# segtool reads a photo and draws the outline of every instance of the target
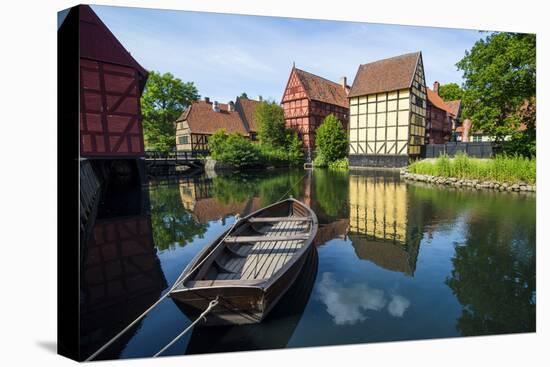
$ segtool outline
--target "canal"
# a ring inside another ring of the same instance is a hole
[[[345,172],[316,170],[308,174],[301,169],[211,177],[177,178],[150,181],[147,188],[129,190],[112,186],[104,195],[82,259],[81,290],[81,345],[84,358],[96,350],[166,292],[195,254],[232,224],[235,212],[244,215],[275,201],[287,192],[312,207],[317,214],[320,224],[315,250],[310,256],[298,280],[264,322],[258,325],[210,328],[197,328],[174,344],[164,355],[172,355],[361,343],[530,332],[535,331],[536,282],[535,269],[535,194],[465,191],[401,181],[398,174],[379,171]],[[171,299],[166,299],[97,359],[148,357],[154,354],[183,330],[191,322]]]

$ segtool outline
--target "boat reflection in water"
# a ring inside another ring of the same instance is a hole
[[[195,328],[192,333],[185,354],[191,354],[271,349],[282,348],[286,347],[300,320],[310,297],[317,273],[318,263],[318,257],[317,250],[312,246],[300,274],[293,285],[280,300],[267,317],[259,324],[242,325],[202,328]]]
[[[361,259],[368,260],[385,269],[403,273],[413,277],[415,271],[422,233],[416,222],[421,217],[413,215],[410,210],[410,204],[411,198],[406,184],[401,182],[390,173],[375,172],[370,175],[350,175],[349,182],[350,224],[349,235],[356,254]]]

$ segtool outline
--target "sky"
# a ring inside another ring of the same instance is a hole
[[[280,102],[293,62],[299,68],[336,82],[345,75],[350,86],[360,64],[366,63],[410,52],[422,51],[427,85],[431,86],[436,80],[442,83],[462,83],[462,73],[454,66],[483,34],[470,30],[319,20],[193,12],[121,7],[91,6],[96,13],[140,64],[148,70],[171,73],[185,82],[191,81],[195,83],[201,96],[226,103],[245,91],[250,98],[262,97]]]

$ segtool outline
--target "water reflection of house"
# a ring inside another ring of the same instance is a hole
[[[182,204],[186,210],[190,211],[194,210],[195,203],[199,200],[211,197],[212,181],[204,179],[195,179],[187,178],[179,180],[179,186],[180,196]]]
[[[167,285],[153,242],[151,220],[147,215],[130,216],[96,220],[92,235],[86,245],[86,251],[82,265],[81,292],[82,296],[81,307],[81,351],[84,358],[96,350],[158,299]],[[117,358],[134,332],[130,331],[105,352],[100,358]]]
[[[350,175],[349,187],[350,207],[350,214],[349,233],[356,253],[359,258],[369,260],[382,267],[389,270],[402,272],[409,275],[413,275],[415,270],[419,247],[420,239],[413,227],[413,221],[409,209],[409,198],[406,185],[394,177],[382,174],[368,177],[364,175],[358,176]]]
[[[314,241],[315,245],[321,245],[333,239],[339,238],[340,239],[344,239],[348,233],[349,223],[349,218],[343,218],[325,224],[321,223],[319,225],[318,231]]]
[[[240,201],[230,200],[223,202],[219,199],[211,195],[211,181],[199,180],[182,180],[179,185],[181,202],[185,209],[191,212],[198,222],[205,224],[211,221],[222,219],[228,216],[237,214],[244,215],[248,214],[262,207],[260,198],[256,197],[251,198]]]

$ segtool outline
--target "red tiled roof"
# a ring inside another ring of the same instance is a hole
[[[253,132],[258,132],[258,125],[256,121],[256,107],[262,102],[242,97],[237,97],[235,105],[236,109],[239,113],[244,124],[248,131]]]
[[[445,103],[447,106],[449,112],[451,112],[456,118],[459,114],[461,105],[461,100],[455,100],[446,102]]]
[[[294,68],[295,71],[303,86],[308,97],[312,100],[318,101],[348,108],[349,104],[347,97],[347,93],[341,85],[337,83],[300,69]]]
[[[186,120],[192,133],[199,134],[212,134],[219,129],[225,129],[227,133],[237,132],[243,135],[248,135],[243,123],[238,112],[234,111],[229,112],[227,104],[219,103],[220,112],[215,112],[212,108],[212,102],[196,101],[175,121],[178,122]]]
[[[371,94],[408,88],[411,86],[416,67],[421,56],[421,52],[415,52],[370,63],[360,65],[349,94],[349,97],[361,96]]]
[[[454,115],[451,111],[449,107],[443,100],[439,95],[429,88],[427,88],[427,98],[430,103],[434,106],[439,109],[447,112]]]

